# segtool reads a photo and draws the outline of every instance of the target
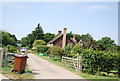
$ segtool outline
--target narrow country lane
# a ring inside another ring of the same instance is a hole
[[[80,77],[77,75],[61,67],[48,62],[48,61],[38,57],[39,56],[37,56],[33,54],[29,54],[29,57],[27,61],[30,69],[32,70],[33,74],[35,77],[35,79],[82,79],[84,78]]]

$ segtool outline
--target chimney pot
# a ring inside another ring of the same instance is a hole
[[[67,28],[64,28],[63,30],[63,34],[66,34],[67,30]]]
[[[62,31],[58,31],[58,35],[62,34]]]

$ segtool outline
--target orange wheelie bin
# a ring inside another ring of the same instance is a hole
[[[21,74],[25,72],[26,64],[28,56],[24,55],[14,55],[15,59],[14,64],[14,70],[13,68],[12,72],[17,72]]]

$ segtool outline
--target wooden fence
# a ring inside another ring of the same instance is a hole
[[[67,57],[62,56],[62,62],[64,65],[69,67],[70,68],[74,69],[76,71],[82,72],[82,57],[81,56],[77,56],[77,58],[73,58]]]

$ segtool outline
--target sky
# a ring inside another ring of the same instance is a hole
[[[6,31],[16,35],[17,39],[19,39],[19,40],[23,37],[27,36],[27,34],[30,34],[36,27],[39,22],[42,27],[44,32],[46,33],[48,32],[56,34],[58,33],[58,30],[63,30],[64,26],[65,28],[66,26],[68,34],[71,31],[76,34],[81,34],[79,35],[90,33],[95,40],[99,40],[103,37],[109,37],[113,40],[118,44],[118,3],[116,2],[4,2],[1,4],[0,2],[0,7],[2,7],[2,19],[0,24],[2,24],[2,29]]]

